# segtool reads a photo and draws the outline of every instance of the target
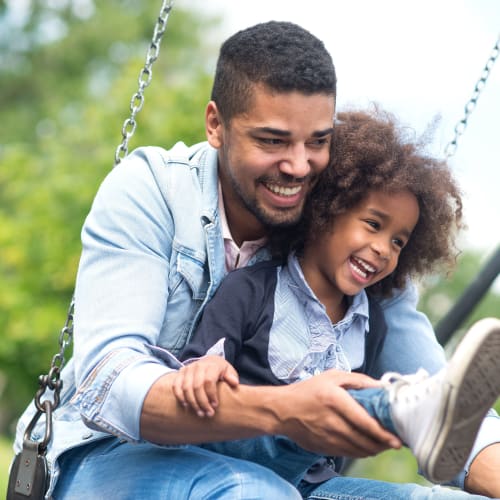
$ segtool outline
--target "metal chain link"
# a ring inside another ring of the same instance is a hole
[[[39,444],[39,452],[44,453],[52,434],[52,413],[58,407],[63,383],[60,377],[61,372],[65,364],[65,354],[73,339],[73,321],[75,300],[72,296],[65,323],[59,334],[59,351],[53,356],[48,374],[39,376],[39,388],[35,396],[34,400],[37,411],[27,428],[30,431],[26,433],[25,439],[30,439],[31,430],[39,419],[42,413],[46,413],[45,424],[45,437]],[[123,140],[116,150],[115,161],[115,167],[128,152],[128,142],[134,133],[137,125],[135,118],[136,114],[142,109],[144,102],[144,90],[152,81],[152,66],[158,57],[161,40],[165,31],[168,17],[173,5],[173,1],[163,0],[159,16],[155,25],[151,43],[146,54],[146,62],[139,75],[139,89],[132,97],[130,105],[131,116],[125,120],[122,129]],[[43,399],[47,390],[51,391],[47,398]]]
[[[119,164],[124,157],[128,154],[128,143],[130,139],[134,134],[137,126],[136,117],[137,113],[141,110],[144,104],[144,91],[150,85],[152,78],[152,66],[158,57],[162,38],[165,32],[168,17],[173,5],[173,1],[164,0],[160,12],[159,16],[155,25],[152,40],[147,52],[144,67],[141,69],[138,80],[138,90],[132,97],[130,103],[130,115],[124,122],[122,128],[122,141],[117,148],[115,154],[115,166]]]
[[[454,131],[454,138],[446,145],[445,152],[446,158],[449,158],[455,154],[457,147],[458,140],[465,130],[467,126],[469,117],[475,108],[476,106],[479,95],[483,89],[490,74],[490,72],[500,52],[500,34],[493,48],[489,58],[481,73],[481,75],[474,88],[472,96],[466,104],[464,109],[465,109],[464,117],[456,124]]]
[[[48,401],[52,411],[59,405],[60,397],[60,392],[62,388],[62,381],[60,378],[60,374],[65,364],[65,351],[72,342],[73,334],[74,295],[69,306],[66,320],[64,325],[60,332],[59,339],[59,352],[53,356],[48,374],[39,376],[39,384],[40,387],[35,396],[35,405],[40,412],[44,412]],[[52,392],[53,400],[41,400],[48,388]]]

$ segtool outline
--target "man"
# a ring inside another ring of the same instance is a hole
[[[302,498],[297,490],[269,470],[252,463],[209,452],[193,445],[202,442],[244,438],[265,434],[283,434],[305,448],[321,454],[362,457],[401,445],[346,394],[345,388],[371,387],[377,383],[363,374],[332,371],[288,387],[220,386],[220,407],[214,419],[202,418],[178,405],[172,391],[173,374],[165,362],[186,344],[201,312],[228,270],[270,257],[264,242],[272,229],[297,223],[306,197],[318,173],[328,165],[335,110],[336,78],[331,58],[320,41],[295,24],[270,22],[237,33],[221,47],[212,95],[205,118],[208,142],[188,148],[180,143],[169,151],[148,147],[135,152],[110,173],[99,190],[82,232],[83,252],[77,279],[74,355],[63,374],[65,392],[54,425],[54,439],[48,452],[52,473],[50,490],[55,498]],[[422,367],[435,373],[445,361],[426,318],[415,311],[416,294],[409,289],[384,306],[389,330],[382,355],[391,369],[406,373]],[[338,472],[321,462],[301,488],[312,499],[317,491],[350,492],[353,486],[334,476]],[[494,448],[497,462],[498,444],[477,452],[496,441],[485,431],[475,450],[468,486],[480,480],[488,489],[493,484],[486,468],[476,466]],[[407,498],[411,490],[387,490],[379,498]],[[21,438],[32,407],[21,420],[17,436]],[[354,479],[366,491],[373,487]],[[500,428],[493,415],[489,424]],[[484,491],[494,495],[500,488]]]

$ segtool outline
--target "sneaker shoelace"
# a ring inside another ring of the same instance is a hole
[[[421,368],[416,373],[408,375],[403,375],[396,372],[387,372],[381,377],[381,381],[386,389],[389,391],[389,398],[391,403],[404,398],[407,403],[420,399],[424,394],[420,391],[413,391],[405,390],[405,387],[409,388],[419,383],[429,379],[429,374],[426,370]],[[425,390],[424,392],[426,396],[431,393],[434,384],[423,384]]]

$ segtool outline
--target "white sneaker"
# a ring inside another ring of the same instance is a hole
[[[486,318],[475,323],[470,329],[457,347],[447,366],[431,378],[423,369],[414,375],[405,376],[389,373],[381,378],[386,382],[391,382],[388,388],[393,422],[400,438],[411,449],[417,460],[421,472],[426,478],[435,483],[441,483],[449,481],[461,471],[469,455],[483,419],[489,409],[500,395],[500,319]]]

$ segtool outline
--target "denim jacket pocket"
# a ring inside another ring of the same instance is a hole
[[[198,313],[207,296],[209,284],[209,272],[204,263],[206,254],[200,252],[196,252],[179,244],[174,241],[174,252],[170,271],[168,301],[163,325],[158,345],[176,355],[184,346],[188,340]]]
[[[208,272],[205,268],[203,261],[199,260],[200,255],[189,250],[183,247],[177,247],[176,250],[178,251],[176,265],[178,273],[186,280],[192,292],[192,298],[195,300],[203,300],[206,295],[209,281]]]

